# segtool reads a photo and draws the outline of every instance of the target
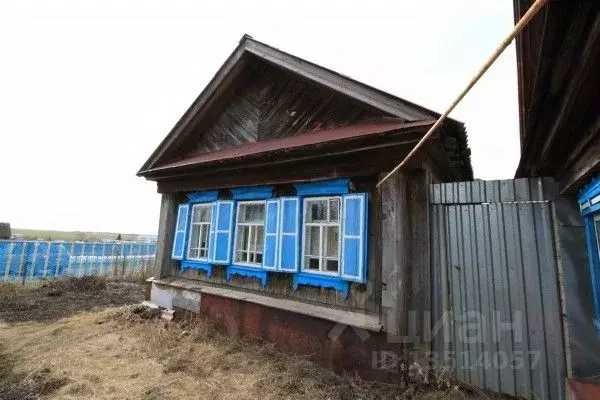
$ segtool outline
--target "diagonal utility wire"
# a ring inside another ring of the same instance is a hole
[[[513,29],[500,45],[488,59],[472,79],[467,86],[459,95],[450,106],[438,119],[435,123],[417,144],[408,154],[400,164],[396,166],[393,170],[377,183],[377,188],[398,170],[405,165],[408,160],[412,157],[431,135],[436,131],[446,118],[454,109],[497,59],[512,41],[543,8],[548,2],[548,0],[537,0],[517,23]]]

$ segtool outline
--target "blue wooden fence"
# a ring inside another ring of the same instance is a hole
[[[0,240],[0,281],[22,283],[20,284],[34,283],[44,279],[60,278],[72,276],[77,277],[91,275],[105,276],[116,279],[135,276],[150,275],[154,264],[156,249],[156,242],[88,242],[40,241]]]

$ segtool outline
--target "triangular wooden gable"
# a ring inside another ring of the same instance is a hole
[[[332,71],[293,56],[244,36],[235,50],[208,85],[139,171],[138,175],[144,175],[145,171],[203,152],[209,152],[233,147],[250,142],[275,139],[310,131],[342,126],[365,121],[376,121],[391,118],[408,122],[431,120],[439,114],[368,86]],[[455,155],[468,150],[464,126],[459,122],[448,120],[456,128],[454,142],[459,144]],[[466,166],[471,169],[467,154]]]
[[[347,97],[299,78],[290,73],[259,61],[260,68],[255,69],[239,92],[232,97],[229,103],[208,129],[192,136],[188,142],[182,145],[184,150],[180,154],[214,151],[250,142],[293,136],[298,133],[346,125],[351,123],[384,118],[390,115],[371,107],[363,105]]]

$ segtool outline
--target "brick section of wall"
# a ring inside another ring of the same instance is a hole
[[[312,317],[250,303],[206,294],[202,294],[201,313],[228,331],[255,339],[263,340],[277,344],[281,349],[297,354],[308,356],[311,361],[317,362],[337,372],[356,372],[365,378],[393,382],[400,381],[401,375],[396,371],[397,364],[393,362],[396,357],[400,357],[402,349],[401,344],[388,342],[385,334],[361,330]],[[386,351],[391,360],[392,371],[381,368],[381,351]]]

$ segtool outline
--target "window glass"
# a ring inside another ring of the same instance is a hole
[[[209,206],[197,206],[192,210],[194,210],[192,220],[194,222],[206,222],[210,223],[211,211],[211,207]]]
[[[329,199],[329,211],[330,209],[329,220],[332,221],[339,221],[339,214],[340,202],[339,198]]]
[[[264,223],[265,204],[241,204],[240,207],[240,219],[239,217],[240,222],[253,222]]]
[[[264,232],[265,206],[264,202],[257,203],[253,202],[247,203],[240,202],[238,205],[238,218],[236,226],[236,238],[235,261],[242,264],[261,265],[263,260]]]
[[[339,251],[339,226],[329,226],[326,228],[327,232],[327,239],[326,241],[327,245],[327,249],[326,256],[331,257],[337,258]]]
[[[210,225],[212,209],[212,204],[203,204],[201,205],[194,205],[192,208],[191,228],[187,259],[207,260],[208,254],[210,234]]]
[[[305,217],[304,228],[304,254],[302,266],[303,270],[330,273],[337,273],[339,269],[340,245],[340,208],[341,202],[339,197],[329,197],[331,198],[306,199],[304,203],[304,213]]]
[[[306,204],[306,208],[305,213],[307,222],[311,222],[326,221],[327,219],[327,200],[308,200]]]

